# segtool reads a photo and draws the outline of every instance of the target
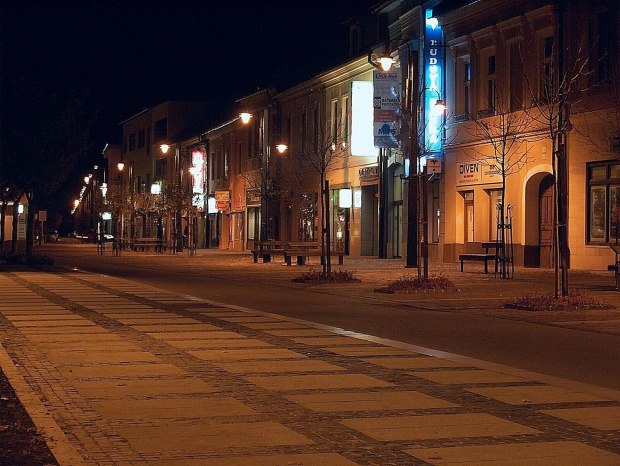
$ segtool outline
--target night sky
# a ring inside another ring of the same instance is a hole
[[[107,142],[121,144],[120,122],[146,108],[168,100],[196,100],[210,102],[223,109],[232,104],[235,99],[271,85],[282,91],[348,59],[348,29],[343,23],[357,13],[367,11],[378,0],[216,1],[212,0],[192,1],[38,1],[0,0],[1,78],[18,76],[34,86],[52,86],[57,89],[88,91],[88,109],[98,115],[89,142],[89,149],[76,168],[75,181],[70,180],[58,199],[74,195],[79,189],[79,180],[100,158],[102,149]]]

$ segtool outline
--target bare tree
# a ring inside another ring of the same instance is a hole
[[[119,234],[122,233],[122,220],[128,212],[130,212],[132,207],[130,197],[129,187],[118,184],[115,184],[108,186],[105,198],[105,205],[112,215],[113,221],[113,233],[116,245],[116,254],[120,256],[121,244],[121,239]]]
[[[325,182],[328,170],[332,169],[336,163],[345,157],[346,151],[342,143],[342,130],[341,125],[335,124],[331,127],[319,118],[313,124],[311,131],[302,131],[301,143],[297,149],[292,151],[299,169],[297,179],[300,183],[299,186],[307,186],[311,179],[303,174],[306,169],[313,171],[318,176],[318,180],[314,178],[315,182],[319,182],[320,201],[321,217],[321,248],[325,257],[323,264],[323,273],[327,275],[331,273],[331,249],[329,233],[329,206],[326,200]]]
[[[186,182],[179,185],[169,185],[165,187],[163,197],[166,209],[172,219],[172,213],[176,217],[184,214],[194,216],[196,209],[192,204],[193,196],[192,188]],[[181,225],[180,218],[176,218],[173,223],[172,234],[173,251],[180,250],[183,232],[179,230]],[[155,209],[157,197],[149,193],[147,201],[150,209],[154,211]]]
[[[571,128],[571,109],[579,106],[582,93],[586,90],[588,79],[588,59],[582,38],[577,47],[571,49],[570,54],[565,53],[563,45],[563,13],[560,7],[558,13],[559,32],[557,37],[550,36],[543,41],[543,59],[535,79],[526,73],[524,77],[530,93],[532,106],[526,110],[533,122],[541,127],[544,135],[552,143],[552,155],[554,214],[553,250],[554,264],[554,287],[556,299],[568,295],[568,259],[569,255],[567,223],[568,189],[566,138]]]
[[[505,222],[506,214],[506,178],[520,171],[531,158],[529,154],[534,145],[528,145],[528,135],[531,128],[532,119],[529,113],[521,110],[511,111],[509,96],[505,94],[495,99],[493,116],[481,118],[475,115],[470,114],[470,119],[474,125],[469,130],[470,134],[483,144],[474,146],[475,160],[493,172],[501,177],[501,203],[497,206],[501,235],[500,264],[500,277],[509,278],[509,270],[507,244],[507,234]],[[490,153],[481,149],[486,145],[491,147]]]

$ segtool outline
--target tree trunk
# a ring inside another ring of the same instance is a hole
[[[14,253],[17,251],[18,226],[19,205],[18,201],[14,201],[13,206],[13,214],[12,233],[12,237],[11,252]]]

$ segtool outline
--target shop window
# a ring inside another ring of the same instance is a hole
[[[614,243],[620,239],[620,163],[616,162],[589,164],[588,169],[588,210],[587,214],[588,224],[588,243]]]
[[[244,219],[244,212],[236,212],[231,215],[231,241],[243,241]]]
[[[501,188],[496,190],[489,190],[490,206],[490,211],[489,215],[490,223],[489,221],[490,227],[489,237],[492,242],[498,239],[498,226],[502,224],[501,214],[502,212],[501,205],[502,207],[502,192]],[[499,236],[501,239],[501,234]]]
[[[465,242],[473,242],[474,240],[474,198],[474,191],[463,192],[464,204],[464,219],[463,223],[464,229],[464,236]]]

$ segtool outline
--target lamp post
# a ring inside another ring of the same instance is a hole
[[[182,221],[182,214],[181,210],[182,198],[184,192],[182,185],[183,180],[180,159],[180,150],[179,143],[175,141],[174,146],[175,151],[174,156],[174,182],[177,191],[177,195],[174,204],[175,204],[174,215],[175,217],[173,221],[174,226],[173,231],[172,246],[171,251],[174,255],[177,252],[182,252],[183,248]],[[163,154],[167,154],[170,148],[170,144],[160,144],[160,148]]]
[[[122,189],[124,177],[122,174],[126,165],[128,168],[128,179],[130,199],[130,241],[133,246],[135,231],[134,203],[133,168],[133,163],[129,158],[127,165],[121,157],[121,161],[117,164],[117,168],[120,173],[121,171],[121,193]],[[124,225],[121,225],[122,236],[124,236]],[[123,213],[122,221],[124,222],[124,215]]]
[[[395,41],[399,41],[399,46],[403,44],[407,47],[407,74],[406,79],[404,105],[409,111],[409,143],[408,151],[409,169],[411,169],[411,160],[414,155],[414,149],[418,147],[414,142],[414,137],[417,137],[417,122],[412,103],[412,93],[414,76],[413,68],[417,55],[413,51],[408,40],[401,38],[393,38],[385,43],[383,54],[379,57],[374,57],[371,49],[368,58],[369,63],[385,72],[390,70],[395,62],[389,51],[389,45]],[[418,178],[407,173],[405,178],[409,184],[408,188],[407,245],[406,267],[418,267],[418,247],[419,243],[418,224]],[[383,162],[385,157],[381,152],[379,165],[380,171],[380,207],[379,211],[380,249],[379,258],[386,258],[388,252],[384,250],[387,245],[385,237],[387,232],[386,222],[387,218],[385,211],[387,199],[386,173],[387,169],[387,161]]]
[[[428,277],[428,230],[426,191],[426,167],[422,167],[422,156],[426,151],[422,145],[425,137],[419,133],[423,105],[421,101],[427,91],[433,91],[433,89],[421,89],[415,97],[412,91],[420,89],[419,79],[414,72],[414,66],[417,61],[417,52],[412,49],[408,41],[402,38],[395,38],[386,42],[382,57],[373,57],[372,50],[369,54],[368,60],[372,65],[385,71],[389,71],[395,62],[389,52],[389,46],[391,42],[396,41],[407,46],[408,56],[407,79],[405,89],[405,109],[409,109],[409,145],[405,178],[409,183],[408,191],[407,244],[406,268],[418,267],[418,279],[422,276],[422,262],[424,279]],[[437,98],[432,106],[435,113],[440,114],[445,110],[445,104],[438,91],[434,90],[437,94]],[[412,175],[411,170],[415,167],[416,173]],[[385,206],[385,200],[380,202]]]
[[[281,138],[281,134],[273,133],[269,134],[268,127],[268,109],[265,109],[261,121],[262,156],[261,171],[260,195],[261,201],[261,218],[260,241],[267,241],[269,237],[269,202],[270,194],[269,190],[270,178],[270,170],[271,148],[276,137]],[[244,124],[248,124],[253,116],[249,113],[245,112],[238,116]],[[285,152],[288,148],[285,143],[281,142],[274,146],[280,154]]]

